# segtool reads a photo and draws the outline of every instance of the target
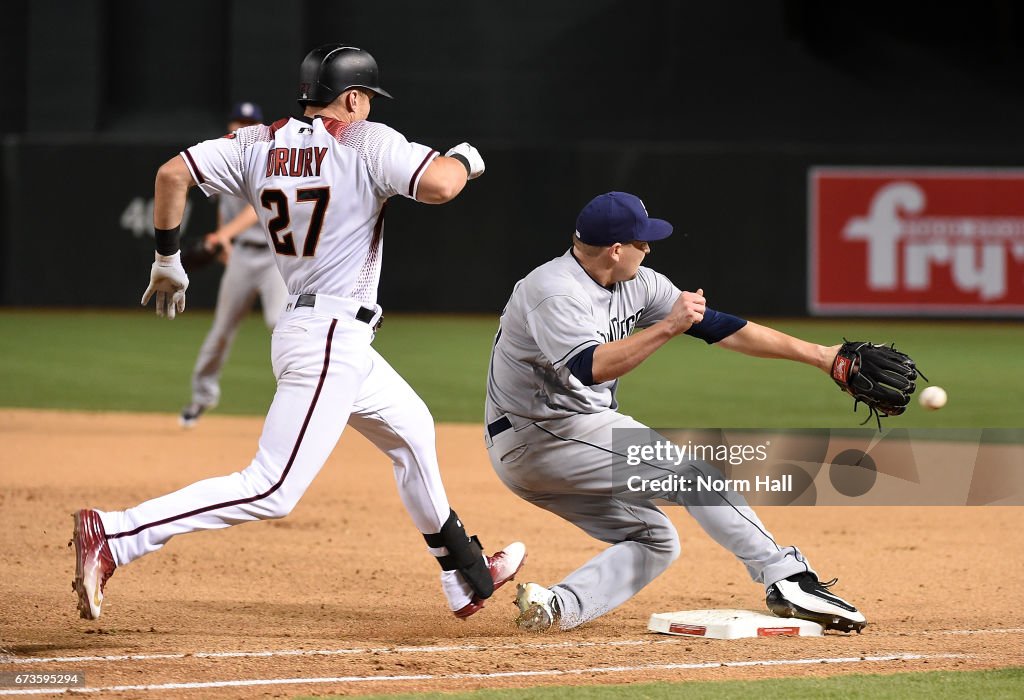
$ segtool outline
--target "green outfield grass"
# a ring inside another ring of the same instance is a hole
[[[861,698],[903,700],[909,698],[926,698],[930,700],[960,700],[964,698],[1009,699],[1020,698],[1024,684],[1024,669],[1011,668],[991,671],[910,673],[889,675],[847,675],[828,678],[802,678],[753,681],[729,681],[670,683],[643,683],[624,685],[539,687],[530,689],[486,690],[462,693],[433,693],[365,696],[364,700],[496,700],[621,700],[723,700],[735,698],[756,698],[760,700],[809,700]]]
[[[212,319],[210,312],[189,311],[171,323],[142,308],[136,312],[2,310],[0,316],[0,405],[60,409],[175,412],[190,399],[189,376],[199,347]],[[866,413],[852,414],[852,400],[842,394],[823,373],[795,363],[748,358],[684,337],[673,341],[620,382],[621,410],[657,427],[854,427]],[[934,321],[930,322],[784,320],[765,323],[809,340],[832,344],[844,337],[891,342],[913,355],[930,379],[948,390],[951,403],[940,412],[927,412],[915,405],[903,416],[890,420],[887,425],[907,427],[1024,427],[1024,374],[1021,370],[1024,324]],[[401,372],[426,401],[438,421],[480,422],[488,357],[497,318],[389,315],[374,345]],[[242,325],[223,377],[220,413],[263,415],[272,397],[274,386],[269,359],[269,333],[255,314]]]

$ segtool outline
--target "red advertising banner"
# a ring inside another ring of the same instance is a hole
[[[837,168],[813,168],[809,176],[809,309],[814,314],[863,315],[909,314],[1004,316],[1024,315],[1024,170]]]

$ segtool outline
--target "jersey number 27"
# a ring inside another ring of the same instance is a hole
[[[260,199],[263,207],[274,212],[275,216],[268,222],[267,227],[277,254],[293,256],[297,255],[293,233],[287,230],[291,222],[287,193],[279,189],[268,189],[261,192]],[[330,196],[330,188],[306,188],[296,190],[296,202],[301,203],[313,202],[313,208],[303,245],[302,257],[314,257]]]

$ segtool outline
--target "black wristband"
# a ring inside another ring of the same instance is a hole
[[[171,229],[164,229],[154,228],[154,232],[156,244],[156,249],[157,253],[167,256],[172,255],[180,249],[180,224]]]
[[[465,168],[467,172],[467,179],[471,176],[472,172],[470,164],[467,158],[461,154],[456,153],[448,156],[459,161]]]

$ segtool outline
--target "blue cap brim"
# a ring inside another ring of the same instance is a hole
[[[670,236],[673,231],[673,226],[667,221],[661,219],[649,218],[646,222],[642,231],[640,231],[636,240],[651,242],[664,239]]]

